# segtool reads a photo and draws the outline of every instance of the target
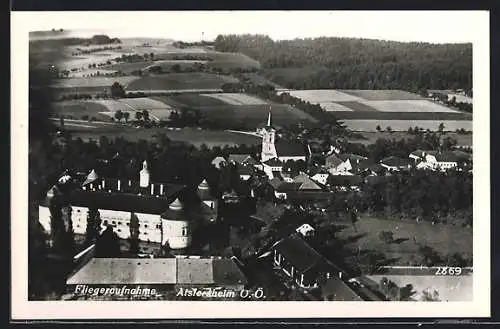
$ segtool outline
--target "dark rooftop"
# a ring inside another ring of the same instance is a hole
[[[275,158],[271,159],[270,159],[262,163],[264,163],[264,164],[272,167],[279,166],[283,166],[283,163],[277,159]]]
[[[85,190],[78,189],[70,193],[69,200],[72,206],[92,207],[102,209],[131,212],[139,212],[151,214],[161,214],[167,209],[172,201],[184,190],[185,186],[170,184],[164,187],[164,194],[160,196],[151,195],[148,193],[141,195],[131,193]]]
[[[390,156],[381,160],[380,163],[390,167],[396,167],[398,168],[407,167],[410,165],[410,161],[409,160],[405,158],[405,159],[394,156]]]
[[[276,141],[275,145],[277,154],[279,156],[306,156],[306,152],[305,147],[304,145],[297,141],[290,141],[281,139],[277,141]]]

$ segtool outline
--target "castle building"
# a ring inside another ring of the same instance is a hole
[[[273,126],[271,112],[268,115],[267,126],[263,130],[261,158],[261,163],[271,159],[276,159],[284,163],[289,160],[297,161],[300,160],[306,161],[306,151],[304,145],[297,142],[289,141],[280,139],[276,140],[276,130]]]
[[[150,175],[145,161],[139,175],[139,181],[100,178],[93,169],[82,183],[71,189],[64,196],[64,203],[71,208],[71,218],[73,230],[77,234],[86,234],[88,210],[98,211],[102,230],[111,225],[120,239],[129,239],[138,221],[138,240],[166,245],[173,249],[181,250],[189,247],[191,243],[191,234],[198,221],[199,217],[187,213],[184,208],[192,208],[184,204],[187,189],[185,185],[165,183],[154,183],[150,181]],[[57,193],[66,182],[58,181],[55,186],[48,191],[46,197],[39,206],[39,222],[47,233],[51,232],[51,221],[50,204],[62,202],[61,193]]]

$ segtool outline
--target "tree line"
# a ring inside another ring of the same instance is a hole
[[[427,89],[472,89],[472,44],[434,44],[419,42],[404,43],[402,42],[362,39],[325,37],[276,41],[265,35],[219,35],[215,40],[215,49],[224,52],[240,52],[259,61],[262,66],[264,75],[272,81],[288,88],[299,89],[402,89],[416,92]]]

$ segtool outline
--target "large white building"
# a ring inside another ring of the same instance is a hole
[[[193,229],[205,219],[213,221],[217,215],[217,201],[211,198],[208,187],[202,182],[198,189],[198,206],[192,206],[193,198],[185,198],[186,186],[177,184],[155,183],[150,182],[150,176],[145,161],[138,182],[99,178],[93,169],[82,184],[68,193],[66,209],[70,209],[73,230],[77,234],[86,234],[87,220],[89,209],[98,211],[102,230],[111,225],[120,239],[128,239],[131,235],[131,223],[138,223],[138,238],[142,241],[153,242],[168,246],[172,249],[184,249],[190,246]],[[45,200],[39,206],[39,222],[48,234],[52,231],[50,206],[60,195],[60,182],[50,189]],[[199,212],[188,211],[190,208]]]

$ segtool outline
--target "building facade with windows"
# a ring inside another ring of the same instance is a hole
[[[102,231],[109,226],[113,227],[113,231],[122,239],[130,238],[132,230],[138,230],[138,239],[141,241],[159,243],[163,245],[168,244],[171,249],[184,249],[190,246],[193,227],[197,225],[199,214],[193,214],[184,210],[188,208],[197,208],[191,205],[192,199],[186,198],[186,186],[178,184],[160,183],[150,183],[146,163],[140,173],[140,182],[125,181],[114,179],[102,179],[98,177],[94,170],[88,175],[83,183],[77,185],[69,191],[61,194],[61,182],[59,182],[50,189],[45,199],[39,206],[39,222],[46,232],[50,233],[53,226],[51,222],[51,205],[58,204],[70,212],[73,231],[77,234],[86,234],[89,211],[97,214]],[[217,203],[213,200],[200,200],[198,197],[197,202],[208,208],[205,203]]]

